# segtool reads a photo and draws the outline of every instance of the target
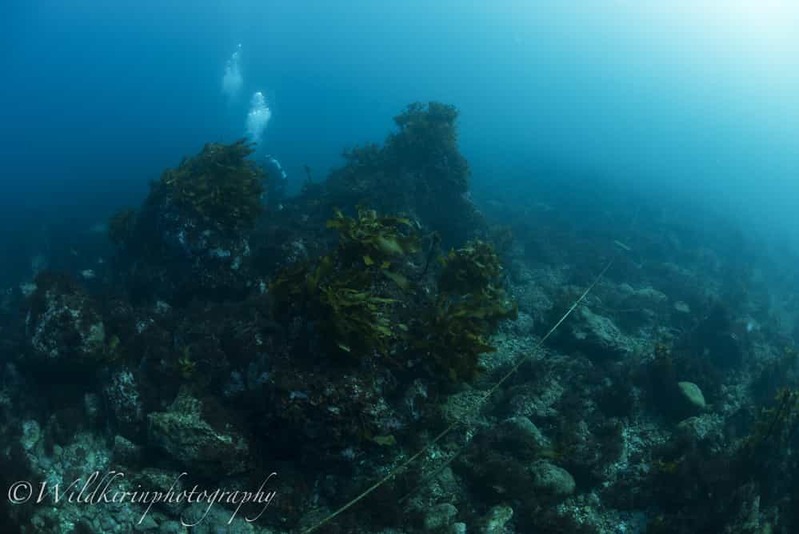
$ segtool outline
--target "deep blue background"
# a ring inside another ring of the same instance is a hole
[[[799,8],[778,1],[640,3],[608,0],[581,3],[546,1],[277,1],[10,1],[0,8],[0,246],[5,267],[24,265],[66,231],[82,233],[123,205],[138,205],[151,179],[210,141],[229,141],[242,136],[250,94],[263,90],[273,113],[261,150],[277,155],[297,184],[307,163],[319,178],[338,162],[343,147],[369,140],[380,141],[392,126],[391,119],[410,101],[439,99],[461,108],[462,149],[473,165],[475,188],[486,196],[529,181],[563,179],[537,170],[555,167],[619,182],[650,195],[686,195],[733,214],[768,234],[796,235],[799,164]],[[220,90],[224,65],[241,42],[244,91],[238,102],[228,103]]]

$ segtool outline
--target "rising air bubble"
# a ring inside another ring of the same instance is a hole
[[[246,125],[246,133],[249,140],[257,144],[260,143],[263,133],[271,117],[271,110],[267,105],[263,94],[260,92],[255,92],[251,100],[250,109],[247,116]]]
[[[240,92],[243,84],[243,78],[240,66],[241,44],[239,44],[236,50],[227,61],[222,81],[222,91],[230,103],[234,100]]]

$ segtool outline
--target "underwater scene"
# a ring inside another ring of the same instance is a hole
[[[594,534],[795,533],[799,530],[799,319],[799,4],[776,0],[626,2],[356,0],[169,1],[9,0],[0,9],[0,490],[0,533],[373,534]]]

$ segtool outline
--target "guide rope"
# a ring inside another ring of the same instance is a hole
[[[477,413],[478,409],[482,408],[485,402],[515,374],[521,366],[531,358],[579,306],[597,285],[622,253],[631,251],[630,247],[618,241],[614,241],[616,251],[589,285],[558,320],[534,346],[530,352],[524,355],[490,388],[485,392],[472,413]],[[361,501],[405,469],[458,427],[466,424],[461,418],[451,423],[422,448],[354,498],[311,527],[303,531],[302,534],[311,534]],[[418,490],[421,484],[402,498],[403,501]],[[452,461],[457,454],[445,462],[445,466]],[[636,212],[630,230],[635,223],[638,213]]]

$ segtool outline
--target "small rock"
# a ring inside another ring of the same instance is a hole
[[[229,423],[225,429],[214,428],[204,419],[202,402],[189,394],[186,390],[182,390],[169,409],[165,412],[157,412],[148,415],[148,435],[150,444],[160,449],[187,469],[205,476],[230,475],[247,472],[252,466],[247,440]]]
[[[681,438],[686,443],[694,443],[705,440],[711,439],[720,442],[724,439],[724,434],[723,430],[724,424],[724,419],[717,414],[707,412],[700,415],[690,417],[679,422],[677,428]]]
[[[458,511],[456,507],[449,503],[443,503],[432,508],[425,517],[424,524],[425,531],[437,531],[453,524],[454,520],[457,515]]]
[[[505,527],[508,522],[513,516],[513,509],[509,506],[502,505],[504,506],[496,506],[491,509],[483,521],[483,524],[480,530],[480,534],[501,534],[505,532]]]
[[[466,420],[478,411],[484,400],[485,392],[477,390],[467,390],[461,392],[455,393],[449,396],[444,404],[441,408],[442,414],[447,422],[461,421]]]
[[[540,490],[554,496],[560,496],[564,497],[573,493],[576,486],[574,479],[570,473],[564,469],[557,466],[547,461],[537,461],[531,466],[530,471],[533,477],[535,487]]]
[[[516,416],[505,420],[500,424],[496,430],[497,441],[501,444],[501,448],[521,458],[530,457],[530,460],[537,455],[543,450],[551,447],[551,443],[542,433],[537,426],[524,416]]]
[[[114,438],[113,451],[113,458],[114,462],[124,465],[135,465],[139,463],[141,459],[142,453],[141,447],[137,445],[121,435],[116,435]]]
[[[583,306],[574,315],[574,320],[559,338],[561,345],[567,350],[579,350],[594,360],[619,360],[633,352],[633,342],[623,334],[610,318],[595,313]]]

